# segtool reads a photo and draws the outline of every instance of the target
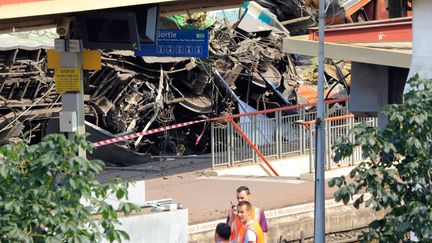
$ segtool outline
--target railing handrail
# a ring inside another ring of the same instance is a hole
[[[297,105],[232,115],[210,119],[205,121],[212,123],[212,168],[219,165],[224,165],[233,166],[237,163],[249,162],[256,163],[259,157],[265,164],[267,160],[280,159],[284,156],[288,156],[295,153],[302,155],[309,154],[309,171],[312,172],[313,168],[313,147],[314,134],[313,129],[307,129],[317,122],[315,121],[316,111],[308,111],[304,108],[315,104],[304,104],[302,105]],[[326,128],[327,137],[326,142],[327,148],[330,148],[339,137],[348,134],[349,130],[353,128],[356,123],[355,116],[349,113],[348,106],[348,102],[343,107],[335,107],[329,108],[329,104],[345,101],[349,101],[349,97],[335,100],[328,100],[326,109],[332,117],[326,117],[323,122],[330,124]],[[352,165],[357,162],[362,160],[361,148],[357,148],[349,160],[349,158],[339,163]],[[334,165],[332,158],[332,151],[326,151],[327,169]],[[264,114],[274,112],[276,117],[262,120],[256,118],[256,115]],[[252,121],[235,121],[232,119],[246,116],[250,116]],[[284,115],[279,111],[298,109],[294,114]],[[227,126],[214,126],[215,121],[228,122]],[[365,122],[373,122],[369,125],[375,126],[375,120],[366,119]],[[238,131],[240,126],[242,131]]]
[[[212,122],[217,121],[228,121],[232,119],[248,116],[252,116],[257,115],[271,113],[281,111],[291,110],[308,107],[317,105],[317,103],[307,103],[309,104],[304,104],[288,106],[277,108],[263,110],[245,113],[239,114],[230,115],[222,117],[211,118],[206,121]],[[347,97],[344,97],[344,98],[335,99],[331,100],[326,100],[325,102],[326,104],[330,104],[342,102],[347,101],[351,98]]]
[[[354,118],[354,115],[352,114],[348,114],[346,115],[331,117],[327,117],[323,120],[327,122],[330,121],[344,120],[345,119]],[[316,123],[316,120],[311,120],[309,121],[305,121],[304,124],[306,124],[311,125]]]

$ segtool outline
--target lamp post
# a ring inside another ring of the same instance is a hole
[[[325,115],[324,92],[324,36],[325,0],[319,0],[319,44],[318,67],[318,102],[316,124],[315,122],[316,130],[315,169],[315,189],[314,234],[314,243],[325,243],[325,179],[324,173],[325,165],[325,144],[324,139],[325,135],[324,122]]]

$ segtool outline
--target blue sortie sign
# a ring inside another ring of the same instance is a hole
[[[173,57],[199,57],[204,58],[208,57],[208,30],[159,30],[156,44],[141,44],[140,50],[135,52],[135,56],[150,56]]]

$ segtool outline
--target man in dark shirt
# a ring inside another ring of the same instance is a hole
[[[231,242],[235,242],[237,237],[238,231],[242,225],[239,220],[237,216],[237,210],[235,206],[233,206],[229,211],[227,219],[227,224],[231,226],[231,239],[230,237]],[[266,242],[266,235],[268,228],[267,221],[263,210],[257,207],[253,206],[251,210],[251,215],[252,219],[258,222],[263,230],[265,242]],[[249,188],[245,186],[240,186],[236,191],[236,197],[238,202],[244,201],[251,202],[251,197]]]
[[[228,243],[231,233],[231,229],[229,225],[225,223],[219,223],[216,228],[214,237],[215,243]]]

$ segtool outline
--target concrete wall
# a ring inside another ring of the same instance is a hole
[[[142,214],[119,218],[122,225],[117,226],[117,229],[123,230],[129,233],[131,243],[184,243],[188,242],[188,209],[180,209],[180,210],[157,212],[146,214]],[[109,242],[105,240],[104,242]]]
[[[119,201],[117,199],[115,194],[110,193],[105,201],[105,202],[114,207],[112,208],[118,209],[119,206],[121,202],[128,202],[137,204],[138,206],[142,206],[146,203],[145,188],[145,182],[146,181],[142,180],[141,181],[137,181],[133,183],[129,184],[128,191],[128,199],[126,200],[125,198]]]
[[[130,183],[128,188],[128,199],[124,198],[120,200],[118,200],[115,194],[110,191],[106,199],[105,198],[105,202],[112,206],[117,211],[119,207],[122,202],[128,202],[136,204],[141,207],[145,205],[146,205],[145,186],[145,182],[146,181],[142,180],[141,181],[137,181],[133,183]],[[90,206],[90,203],[86,200],[82,198],[80,203],[86,206]],[[94,210],[95,213],[98,210]]]
[[[307,238],[313,236],[314,227],[313,218],[313,211],[308,211],[290,215],[268,219],[269,228],[268,237],[268,242],[280,242],[281,239],[289,241],[300,239],[302,233],[304,238]],[[376,212],[369,208],[361,208],[358,210],[350,206],[341,206],[337,206],[326,209],[326,233],[351,230],[364,227],[374,220],[384,217],[384,212]],[[192,234],[189,234],[189,243],[212,242],[214,234],[214,229],[206,231]]]
[[[432,46],[430,43],[430,36],[432,29],[432,2],[429,0],[414,0],[413,3],[413,25],[412,30],[413,34],[412,47],[412,62],[410,70],[409,77],[411,77],[418,73],[421,78],[432,79],[432,69],[431,65],[432,59]],[[412,88],[406,85],[404,94]]]
[[[358,210],[355,209],[351,206],[340,206],[335,208],[327,209],[326,212],[325,226],[326,234],[330,233],[355,229],[364,227],[374,220],[384,216],[383,212],[378,213],[371,209],[362,208]],[[284,239],[288,241],[300,239],[302,233],[305,238],[312,237],[314,232],[313,212],[312,212],[286,217],[273,219],[269,221],[269,229],[268,236],[270,240],[269,242],[279,242],[280,239]]]
[[[381,112],[384,105],[388,104],[389,90],[389,66],[384,66],[371,64],[352,62],[352,77],[349,110],[357,116],[363,117],[372,115],[378,117],[378,127],[382,128],[386,123],[386,118]]]

